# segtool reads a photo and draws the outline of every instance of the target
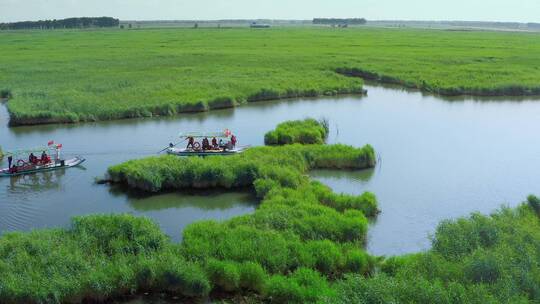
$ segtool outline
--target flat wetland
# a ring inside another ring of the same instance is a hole
[[[11,180],[0,179],[0,231],[27,230],[37,228],[67,226],[71,216],[98,213],[130,213],[148,216],[157,221],[165,232],[175,240],[180,240],[183,227],[198,220],[211,218],[224,219],[251,212],[256,209],[257,199],[250,193],[173,193],[148,196],[93,184],[94,177],[103,175],[109,166],[131,159],[153,155],[168,143],[177,141],[176,134],[186,130],[218,130],[229,128],[237,133],[240,144],[263,145],[265,133],[283,121],[308,117],[327,117],[330,122],[329,143],[344,143],[359,147],[369,143],[374,147],[380,159],[376,169],[360,171],[314,171],[311,176],[331,186],[335,191],[355,194],[370,191],[376,194],[382,211],[368,231],[368,249],[370,253],[390,255],[416,252],[430,247],[429,236],[441,220],[463,216],[475,211],[489,213],[504,204],[514,205],[538,189],[536,176],[540,166],[540,156],[534,148],[540,126],[540,104],[535,97],[459,98],[446,99],[391,87],[367,85],[368,96],[289,100],[250,104],[244,107],[170,117],[66,125],[31,126],[7,128],[7,114],[4,107],[1,118],[3,126],[0,130],[3,148],[15,148],[39,145],[51,139],[64,143],[65,155],[82,154],[88,159],[83,167]]]
[[[162,29],[79,31],[0,31],[0,69],[0,89],[5,96],[13,96],[8,105],[13,124],[25,124],[106,120],[121,118],[173,115],[180,112],[206,111],[210,109],[235,106],[254,101],[290,97],[330,95],[361,92],[362,80],[344,75],[360,75],[451,95],[470,93],[481,95],[530,95],[539,93],[540,61],[540,41],[536,33],[472,32],[455,32],[430,30],[354,28],[349,29],[303,28],[278,28],[267,30],[235,29]]]

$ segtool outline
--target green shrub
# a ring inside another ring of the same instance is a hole
[[[212,259],[207,262],[206,270],[210,279],[214,285],[223,290],[229,292],[237,291],[240,286],[240,272],[236,263],[225,261],[221,261]]]
[[[529,205],[532,209],[536,211],[536,212],[540,217],[540,200],[538,197],[531,195],[529,197],[528,195],[527,201]],[[0,151],[0,156],[1,154],[1,149]]]
[[[495,222],[487,217],[477,214],[473,214],[471,219],[460,219],[456,221],[444,221],[437,227],[437,237],[433,241],[433,249],[448,258],[460,258],[465,255],[469,254],[479,247],[489,247],[494,245],[499,239],[499,231]]]
[[[300,268],[288,277],[280,275],[273,276],[269,279],[268,283],[266,296],[270,299],[272,303],[314,303],[323,298],[331,295],[332,291],[330,290],[326,281],[318,272],[304,268]]]
[[[308,119],[283,122],[276,127],[276,129],[265,134],[265,145],[284,145],[296,143],[305,144],[323,144],[326,140],[329,130],[329,125],[327,120],[319,121],[309,118]]]
[[[14,96],[12,96],[12,92],[8,89],[4,89],[0,90],[0,99],[10,99]]]
[[[137,218],[127,215],[92,215],[81,217],[75,217],[72,221],[72,233],[82,237],[88,245],[91,244],[95,247],[111,256],[117,254],[134,254],[145,253],[161,249],[169,240],[164,236],[158,225],[146,218]]]
[[[344,259],[342,255],[341,248],[333,242],[326,240],[320,241],[310,241],[306,243],[301,254],[301,264],[308,267],[312,267],[324,274],[330,276],[339,272]]]
[[[267,275],[263,268],[258,264],[254,262],[246,262],[239,265],[240,275],[240,287],[249,290],[260,293],[260,294],[264,293]]]
[[[483,251],[477,251],[467,262],[465,266],[465,274],[466,278],[475,283],[492,283],[496,282],[499,278],[501,274],[501,264],[494,255],[488,253]]]
[[[168,291],[175,292],[190,297],[206,297],[211,289],[210,284],[204,274],[199,267],[190,264],[186,264],[179,267],[173,267],[176,265],[171,265],[169,269],[164,271],[163,276],[165,286],[169,286]]]
[[[211,222],[201,222],[190,225],[183,232],[184,237],[182,245],[182,250],[188,259],[192,259],[205,260],[211,258],[234,261],[239,263],[246,262],[256,262],[264,267],[268,271],[272,273],[281,273],[293,268],[297,265],[297,247],[300,246],[298,238],[293,235],[280,233],[276,231],[268,230],[262,230],[247,226],[242,226],[230,228],[223,224],[219,224]]]
[[[348,273],[355,273],[365,275],[369,274],[372,270],[370,259],[369,255],[364,251],[357,248],[347,249],[345,256],[345,263],[343,272]]]

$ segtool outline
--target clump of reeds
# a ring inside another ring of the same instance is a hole
[[[276,127],[276,129],[265,134],[265,145],[283,145],[296,143],[303,144],[323,144],[327,139],[329,132],[329,124],[328,120],[322,119],[319,121],[309,118],[307,119],[283,122]]]

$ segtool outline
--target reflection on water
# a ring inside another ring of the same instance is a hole
[[[7,128],[7,111],[0,105],[0,146],[6,150],[37,146],[53,140],[64,144],[64,156],[79,154],[86,157],[86,170],[71,169],[49,175],[14,181],[0,178],[0,231],[27,230],[36,228],[66,226],[72,216],[96,213],[128,213],[147,216],[154,220],[175,240],[180,240],[183,227],[199,219],[222,219],[253,212],[258,201],[245,193],[230,194],[170,193],[156,196],[138,195],[110,190],[109,186],[95,185],[94,178],[104,174],[109,166],[131,159],[154,155],[168,143],[178,141],[177,134],[182,131],[222,130],[228,128],[234,131],[242,144],[263,145],[264,134],[284,120],[327,117],[332,125],[328,143],[343,143],[359,146],[370,143],[382,160],[374,171],[348,172],[317,171],[313,176],[328,184],[337,191],[356,194],[369,190],[377,195],[382,212],[369,230],[368,250],[375,254],[401,254],[429,248],[428,236],[441,220],[466,215],[474,211],[488,213],[505,203],[516,205],[530,193],[540,194],[538,175],[540,171],[540,98],[526,97],[517,98],[497,97],[481,98],[459,97],[443,98],[410,90],[368,85],[368,97],[347,96],[338,98],[308,99],[253,103],[234,109],[225,109],[204,113],[184,114],[173,117],[123,120],[111,122]]]
[[[313,178],[331,187],[334,191],[339,192],[346,192],[350,194],[357,194],[359,195],[363,193],[362,188],[364,186],[368,183],[375,173],[375,169],[369,169],[365,170],[354,171],[344,170],[316,170],[312,171],[309,175]],[[349,182],[352,182],[358,186],[358,190],[348,187]]]
[[[175,241],[180,241],[183,229],[188,225],[194,222],[202,220],[225,220],[231,217],[248,213],[253,213],[258,204],[258,200],[252,192],[247,190],[242,192],[221,192],[217,190],[206,191],[198,190],[153,194],[130,190],[120,186],[114,186],[109,188],[111,195],[120,199],[125,199],[129,208],[134,214],[147,216],[156,219],[163,231],[169,235]]]
[[[446,101],[453,102],[463,102],[467,101],[484,102],[493,102],[497,103],[502,102],[512,102],[512,103],[525,101],[529,101],[532,99],[539,99],[538,96],[474,96],[465,95],[451,96],[438,95],[433,93],[421,91],[417,89],[413,88],[408,88],[400,85],[394,84],[383,83],[371,81],[364,81],[368,86],[372,88],[379,88],[386,89],[399,92],[400,91],[407,94],[418,94],[424,97],[435,98]]]
[[[214,191],[207,193],[198,191],[190,194],[182,193],[169,193],[136,198],[130,198],[129,203],[135,210],[142,212],[146,211],[172,209],[173,208],[179,209],[188,208],[196,208],[208,211],[223,211],[238,207],[253,209],[256,205],[257,200],[253,194],[248,192],[231,192],[221,193]]]
[[[9,191],[14,194],[24,192],[31,192],[48,190],[53,189],[59,189],[61,186],[61,179],[65,174],[65,169],[59,169],[59,170],[43,172],[33,174],[29,175],[22,175],[11,177],[5,179],[9,179]]]

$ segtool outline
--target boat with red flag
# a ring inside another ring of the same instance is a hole
[[[7,168],[0,169],[0,177],[6,177],[22,175],[73,167],[79,165],[85,161],[85,159],[79,156],[68,159],[63,159],[60,155],[62,144],[57,144],[53,141],[49,141],[47,147],[40,147],[31,149],[19,150],[4,153],[5,158],[7,156],[8,164]]]
[[[218,132],[187,132],[179,134],[182,141],[176,144],[170,143],[169,146],[160,152],[166,151],[169,154],[180,156],[222,156],[238,154],[247,150],[251,146],[239,146],[237,137],[228,129]],[[187,142],[187,143],[185,148],[179,148],[176,146]]]

